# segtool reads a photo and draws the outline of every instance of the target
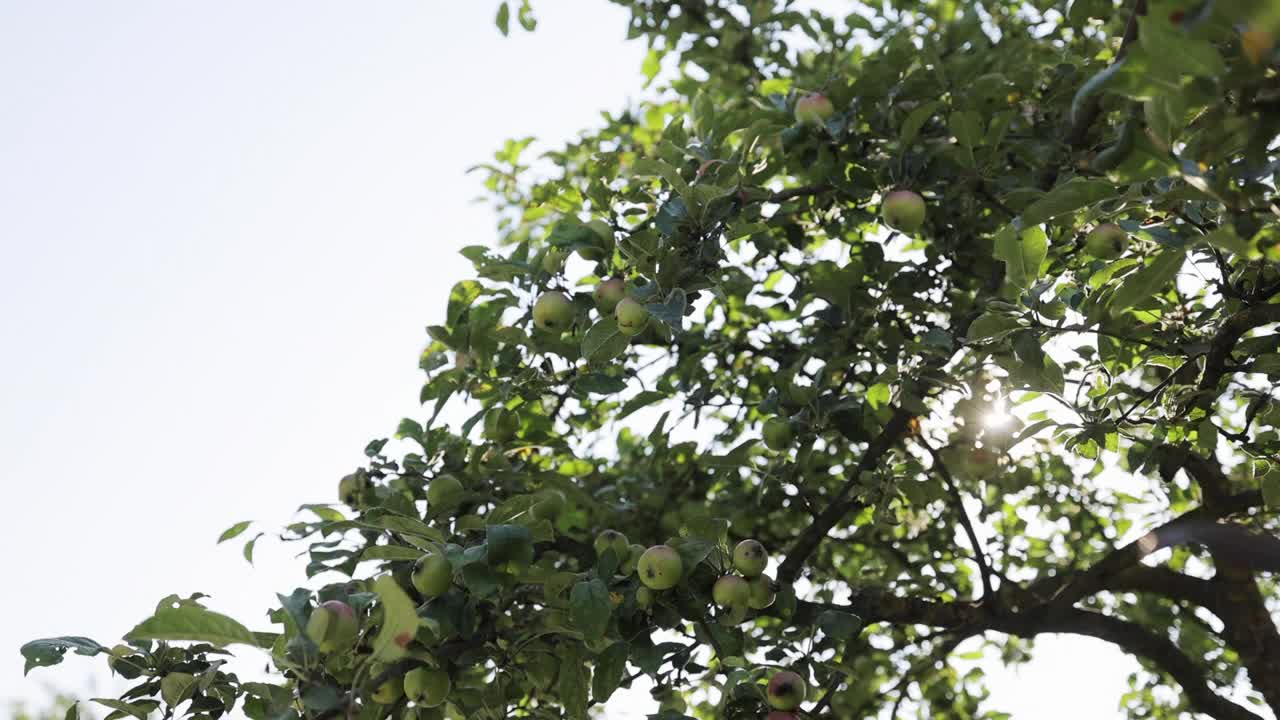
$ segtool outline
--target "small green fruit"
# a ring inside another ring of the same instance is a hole
[[[359,470],[342,478],[339,484],[339,498],[342,503],[352,507],[357,507],[360,496],[368,486],[367,476],[363,470]]]
[[[807,125],[820,126],[834,114],[834,107],[829,98],[820,93],[811,93],[803,96],[796,101],[795,108],[795,118],[797,122]]]
[[[615,530],[608,529],[599,533],[594,541],[594,547],[597,557],[602,556],[608,550],[612,549],[620,565],[628,556],[629,550],[628,540],[624,534]]]
[[[773,588],[773,580],[765,573],[748,580],[749,590],[748,606],[752,609],[757,610],[766,609],[774,603],[776,594]]]
[[[552,275],[558,274],[563,270],[567,255],[565,251],[555,248],[550,248],[543,254],[541,263],[543,270]]]
[[[766,549],[759,541],[748,539],[738,543],[734,550],[733,557],[734,567],[745,577],[751,578],[761,575],[767,566],[768,556]]]
[[[455,506],[460,502],[464,494],[463,486],[456,476],[449,474],[444,474],[433,478],[427,488],[426,497],[428,504],[432,509],[447,508]]]
[[[630,336],[636,335],[643,331],[649,322],[649,312],[642,304],[630,297],[625,297],[617,305],[615,309],[615,316],[619,330],[624,334]]]
[[[596,305],[602,315],[614,312],[617,305],[626,295],[626,282],[620,278],[613,278],[600,281],[593,290],[593,298]]]
[[[398,701],[404,694],[404,689],[402,679],[397,677],[389,679],[381,685],[370,695],[370,699],[374,702],[381,705],[391,705]]]
[[[519,415],[514,411],[504,407],[494,407],[485,414],[484,421],[484,436],[492,442],[505,443],[514,438],[519,428],[520,422]]]
[[[621,569],[624,575],[628,576],[634,573],[637,569],[639,560],[646,549],[643,545],[637,544],[631,544],[628,549],[627,557],[623,563]]]
[[[794,672],[782,671],[772,676],[766,688],[766,698],[770,707],[777,710],[789,711],[797,708],[804,702],[807,691],[807,685],[803,678]]]
[[[750,589],[747,581],[736,575],[726,575],[719,578],[713,586],[712,594],[713,600],[720,608],[730,609],[745,607],[748,603],[750,596]]]
[[[343,601],[331,600],[320,604],[310,615],[306,628],[306,634],[319,648],[321,653],[328,654],[345,650],[352,646],[358,634],[359,624],[353,609]]]
[[[764,424],[762,433],[765,445],[771,450],[779,452],[789,449],[794,439],[793,433],[790,421],[777,417],[770,417]]]
[[[923,225],[926,213],[926,207],[923,198],[915,192],[901,190],[889,193],[884,199],[882,206],[882,217],[885,223],[894,229],[906,234],[913,234]]]
[[[665,545],[659,545],[648,548],[643,554],[638,562],[638,573],[643,584],[652,590],[665,590],[674,587],[679,581],[683,573],[683,562],[678,552],[672,547]]]
[[[1087,254],[1099,259],[1108,260],[1120,257],[1127,250],[1129,236],[1120,226],[1110,223],[1105,223],[1099,225],[1089,232],[1086,238],[1084,250]]]
[[[404,678],[404,691],[408,698],[417,705],[425,707],[436,707],[442,704],[447,698],[451,690],[451,679],[448,673],[438,669],[419,667],[408,672]]]
[[[641,586],[637,588],[635,597],[637,606],[643,609],[647,609],[652,606],[655,598],[654,592],[648,587]]]
[[[430,553],[423,556],[416,561],[411,577],[414,587],[425,597],[429,599],[438,597],[448,591],[452,581],[453,570],[450,561],[441,553]]]
[[[572,301],[562,293],[553,291],[548,291],[539,296],[533,307],[532,314],[535,326],[540,329],[559,334],[565,332],[572,322],[575,314]]]

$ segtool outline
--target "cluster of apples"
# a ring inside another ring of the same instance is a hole
[[[768,553],[761,543],[753,539],[742,540],[735,548],[732,557],[733,567],[740,575],[724,574],[713,584],[712,597],[716,605],[730,612],[732,617],[744,617],[746,609],[762,610],[772,605],[775,598],[772,578],[763,572],[768,565]]]
[[[625,280],[621,278],[609,278],[599,282],[593,292],[592,297],[602,317],[612,314],[620,332],[628,336],[636,336],[647,327],[651,315],[644,305],[628,294]],[[575,313],[572,301],[563,293],[558,291],[546,291],[537,298],[533,306],[532,315],[535,326],[542,330],[560,334],[566,331],[572,323]],[[551,248],[544,257],[544,267],[548,267],[545,258],[557,252],[559,259],[555,266],[557,273],[562,266],[562,252]]]

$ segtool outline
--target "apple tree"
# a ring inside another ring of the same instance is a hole
[[[1280,170],[1280,5],[1267,0],[916,0],[846,5],[836,14],[768,0],[613,0],[630,11],[626,37],[647,44],[642,101],[606,114],[569,144],[536,152],[531,137],[509,141],[479,168],[499,221],[497,243],[465,248],[476,275],[453,286],[421,360],[423,412],[365,449],[366,459],[282,532],[307,549],[306,587],[281,593],[269,627],[254,632],[195,597],[168,597],[117,645],[71,635],[24,645],[28,668],[59,663],[67,651],[100,656],[137,685],[109,705],[112,718],[245,715],[256,720],[586,718],[623,687],[652,692],[660,718],[1006,717],[984,691],[983,664],[1025,661],[1042,634],[1088,635],[1137,659],[1119,708],[1133,718],[1262,718],[1280,713],[1280,634],[1275,623],[1276,511],[1280,503],[1280,208],[1274,193]],[[229,651],[273,666],[271,681],[243,681],[227,662]],[[528,2],[501,4],[498,27],[536,24]]]

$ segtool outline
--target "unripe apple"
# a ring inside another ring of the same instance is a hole
[[[535,326],[541,329],[559,334],[567,330],[574,319],[574,308],[571,300],[562,293],[553,291],[548,291],[540,295],[533,306],[532,314]]]
[[[419,558],[414,565],[411,578],[413,584],[420,594],[429,599],[438,597],[448,591],[452,581],[453,570],[450,561],[442,553],[429,553]]]
[[[894,229],[907,234],[914,234],[924,223],[926,212],[926,207],[923,198],[915,192],[902,190],[892,192],[885,196],[882,205],[882,217],[885,223]]]
[[[622,564],[622,570],[623,574],[628,576],[634,573],[637,569],[639,560],[646,548],[642,545],[638,544],[631,544],[628,549],[626,560]]]
[[[803,96],[796,101],[795,108],[795,118],[799,123],[807,125],[820,126],[834,114],[834,107],[829,98],[820,93],[811,93]]]
[[[541,265],[546,272],[552,275],[558,274],[563,270],[567,254],[565,251],[555,248],[549,248],[542,257]]]
[[[746,539],[736,545],[733,554],[733,565],[744,576],[750,578],[758,576],[766,569],[768,561],[768,555],[764,546],[759,542],[753,539]]]
[[[638,563],[638,572],[641,582],[650,589],[657,590],[665,590],[674,587],[679,581],[683,572],[683,562],[678,552],[672,547],[665,545],[658,545],[649,548],[643,553]]]
[[[759,610],[768,608],[774,603],[776,594],[773,588],[773,579],[766,574],[762,574],[748,580],[749,590],[748,606],[752,609]]]
[[[593,298],[596,305],[602,315],[614,312],[617,305],[626,295],[626,282],[620,278],[613,278],[600,281],[593,290]]]
[[[629,545],[627,537],[623,533],[610,529],[606,529],[598,534],[594,541],[594,548],[597,556],[603,556],[606,551],[612,549],[620,565],[629,555]]]
[[[647,609],[652,606],[655,598],[654,593],[650,588],[642,586],[637,588],[635,597],[637,606],[643,609]]]
[[[799,720],[799,716],[792,712],[779,710],[773,710],[767,715],[766,720]]]
[[[636,335],[643,331],[649,322],[649,311],[639,302],[629,297],[624,297],[615,308],[615,316],[619,330],[624,334],[630,336]]]
[[[1111,223],[1105,223],[1097,226],[1089,232],[1086,238],[1084,250],[1087,254],[1099,259],[1108,260],[1120,257],[1127,248],[1129,236],[1121,226]]]
[[[791,423],[786,418],[772,417],[765,421],[762,434],[766,447],[776,452],[780,452],[789,449],[794,439]]]
[[[404,689],[402,679],[398,677],[394,677],[389,679],[382,684],[370,695],[370,699],[374,702],[381,705],[391,705],[398,701],[404,694]]]
[[[713,586],[712,594],[713,600],[719,607],[727,609],[745,607],[749,601],[750,589],[746,580],[736,575],[724,575],[717,580]]]
[[[405,675],[403,683],[405,693],[409,699],[417,705],[425,707],[436,707],[442,704],[447,698],[451,690],[451,679],[448,673],[442,670],[423,667],[419,667],[410,671]]]
[[[340,479],[339,488],[339,498],[342,503],[352,507],[356,507],[360,496],[367,487],[367,475],[362,471],[357,471]]]
[[[803,702],[807,693],[807,684],[801,676],[791,671],[781,671],[772,676],[766,688],[766,698],[770,707],[778,710],[789,711],[798,708]]]
[[[459,479],[452,474],[444,474],[435,477],[427,487],[426,498],[429,506],[434,509],[451,507],[459,503],[465,491]]]
[[[492,442],[505,443],[515,437],[520,424],[520,418],[516,412],[504,407],[493,407],[485,415],[483,428],[485,437]]]
[[[319,648],[321,653],[327,654],[348,649],[354,642],[358,633],[359,624],[353,609],[343,601],[331,600],[320,604],[310,615],[306,628],[306,634]]]

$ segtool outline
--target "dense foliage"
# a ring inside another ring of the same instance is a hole
[[[368,464],[345,477],[333,504],[308,504],[284,537],[309,545],[311,587],[280,595],[273,632],[254,632],[188,598],[168,598],[113,650],[76,636],[25,645],[28,668],[58,663],[66,651],[103,655],[137,686],[111,705],[114,717],[246,715],[251,718],[578,718],[646,675],[667,718],[841,717],[1003,718],[984,696],[981,667],[954,664],[957,645],[1016,663],[1040,633],[1073,633],[1110,641],[1142,663],[1119,703],[1132,718],[1256,718],[1280,711],[1280,638],[1274,621],[1275,511],[1280,504],[1280,206],[1276,205],[1280,6],[1267,0],[906,0],[858,5],[838,18],[767,0],[614,0],[632,13],[628,36],[647,42],[646,98],[565,146],[531,159],[531,139],[510,140],[481,171],[501,221],[498,248],[467,247],[479,278],[458,283],[422,357],[424,414],[367,447]],[[224,646],[264,647],[279,675],[271,682],[243,682],[224,667]],[[534,28],[533,8],[503,3],[498,26]],[[441,422],[444,407],[468,407],[465,424]]]

